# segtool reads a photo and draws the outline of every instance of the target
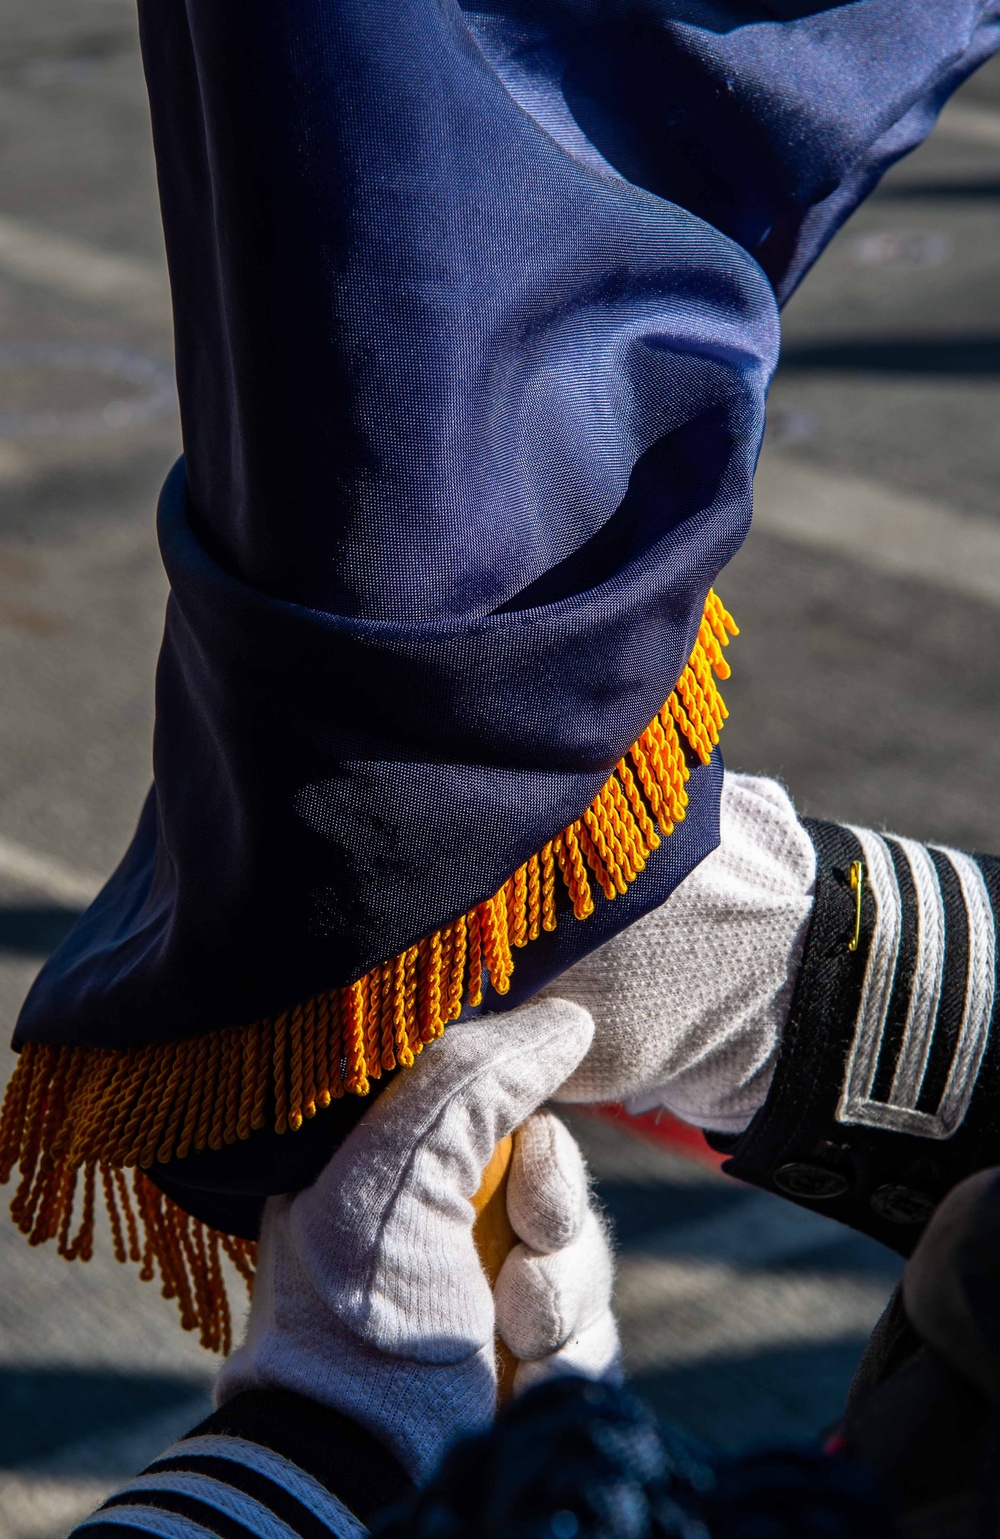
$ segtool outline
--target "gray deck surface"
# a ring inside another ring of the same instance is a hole
[[[728,691],[727,763],[782,775],[806,810],[964,845],[1000,849],[1000,504],[1000,67],[993,65],[967,85],[929,145],[897,170],[844,231],[789,308],[752,536],[719,588],[743,625]],[[151,520],[159,483],[178,448],[169,384],[170,335],[144,96],[130,0],[0,0],[0,913],[0,1009],[5,1037],[32,973],[125,846],[148,781],[152,672],[164,597]],[[604,1125],[576,1117],[622,1247],[619,1298],[633,1379],[659,1410],[728,1447],[813,1433],[838,1411],[859,1349],[893,1282],[897,1263],[877,1246]],[[173,1307],[102,1252],[85,1268],[33,1250],[5,1223],[0,1226],[0,1530],[10,1539],[54,1539],[205,1409],[213,1363],[175,1327]]]

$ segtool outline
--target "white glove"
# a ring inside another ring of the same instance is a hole
[[[510,1252],[500,1272],[494,1292],[498,1333],[519,1362],[514,1381],[515,1395],[546,1378],[573,1372],[592,1377],[620,1379],[620,1342],[611,1304],[614,1277],[612,1253],[601,1217],[590,1200],[587,1172],[580,1150],[567,1128],[551,1112],[538,1111],[524,1123],[516,1136],[507,1196],[508,1217],[521,1242]]]
[[[507,1014],[454,1025],[384,1091],[311,1187],[293,1197],[270,1198],[265,1208],[256,1284],[245,1340],[223,1367],[215,1394],[219,1405],[247,1388],[276,1387],[292,1390],[350,1416],[391,1448],[417,1482],[427,1478],[452,1440],[490,1425],[497,1395],[494,1332],[498,1328],[516,1354],[532,1360],[517,1371],[520,1382],[571,1368],[594,1374],[618,1373],[618,1341],[610,1306],[612,1271],[608,1241],[590,1208],[584,1164],[569,1133],[549,1114],[531,1115],[577,1066],[592,1040],[593,1024],[586,1010],[563,1001],[546,999]],[[471,1200],[496,1143],[520,1125],[508,1189],[508,1213],[521,1240],[504,1264],[497,1286],[497,1307],[475,1251]]]
[[[595,1017],[594,1047],[556,1099],[569,1102],[624,1101],[637,1113],[660,1105],[699,1127],[729,1133],[742,1132],[766,1098],[811,916],[815,877],[815,851],[786,791],[774,780],[725,774],[720,815],[720,844],[659,908],[612,939],[561,976],[550,992],[582,1004]]]

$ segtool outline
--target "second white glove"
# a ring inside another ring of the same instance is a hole
[[[593,1024],[585,1009],[546,999],[506,1014],[454,1026],[382,1094],[309,1190],[266,1203],[257,1280],[246,1339],[223,1368],[216,1395],[220,1405],[245,1389],[286,1388],[349,1415],[386,1443],[418,1482],[426,1478],[452,1440],[488,1426],[496,1403],[495,1331],[532,1357],[532,1373],[617,1371],[617,1336],[610,1310],[611,1262],[603,1232],[590,1212],[586,1175],[571,1135],[552,1117],[533,1114],[575,1068],[591,1043]],[[509,1212],[521,1242],[504,1264],[496,1304],[474,1248],[472,1199],[496,1142],[519,1128],[509,1186]]]

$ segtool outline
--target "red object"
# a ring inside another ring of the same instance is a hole
[[[668,1148],[671,1152],[718,1170],[726,1156],[711,1149],[700,1130],[682,1121],[663,1110],[652,1111],[636,1116],[630,1115],[620,1103],[606,1103],[584,1108],[590,1114],[612,1123],[635,1136]]]

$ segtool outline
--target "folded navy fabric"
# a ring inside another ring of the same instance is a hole
[[[140,5],[174,304],[185,458],[164,489],[160,530],[173,591],[157,687],[156,790],[123,868],[44,971],[23,1015],[18,1039],[127,1046],[252,1021],[363,973],[490,894],[587,804],[672,691],[691,650],[707,588],[746,533],[766,388],[777,350],[776,304],[886,165],[925,134],[943,97],[994,45],[996,5],[859,0],[852,4],[532,3],[468,7],[428,1],[306,0],[285,8],[255,0]],[[665,843],[636,905],[620,905],[614,927],[660,901],[715,841],[715,789],[695,790],[702,825],[693,839]],[[571,948],[595,943],[594,925],[574,927]],[[569,957],[552,942],[551,974]]]
[[[168,1166],[174,1196],[185,1183],[175,1153],[211,1153],[322,1114],[331,1131],[248,1184],[258,1193],[308,1180],[342,1123],[327,1103],[411,1054],[461,1008],[499,1008],[527,998],[581,954],[662,901],[717,841],[720,712],[707,673],[725,629],[709,590],[747,532],[767,388],[778,350],[778,306],[883,170],[927,133],[943,100],[998,42],[997,0],[750,0],[503,0],[463,7],[450,0],[139,0],[174,311],[184,456],[165,482],[158,519],[171,592],[157,682],[155,783],[131,849],[99,898],[43,969],[18,1022],[17,1045],[103,1051],[100,1084],[45,1056],[38,1086],[62,1074],[59,1159]],[[151,1049],[264,1024],[267,1032],[169,1058]],[[656,799],[686,777],[687,810]],[[114,1056],[150,1049],[141,1069]],[[263,1060],[283,1065],[264,1087]]]

